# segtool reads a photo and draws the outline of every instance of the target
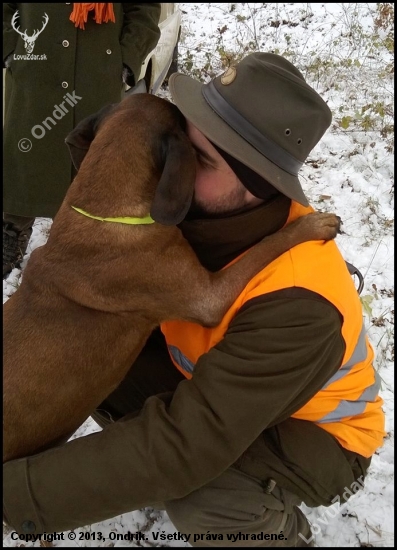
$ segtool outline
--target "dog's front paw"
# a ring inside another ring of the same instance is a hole
[[[340,217],[332,213],[315,212],[301,218],[296,221],[301,222],[301,226],[299,228],[305,235],[308,240],[324,240],[326,241],[334,239],[341,230],[341,224],[343,223]]]

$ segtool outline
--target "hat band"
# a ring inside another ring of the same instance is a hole
[[[283,170],[296,177],[303,164],[274,142],[265,136],[231,106],[218,91],[211,80],[209,83],[202,86],[202,93],[209,106],[233,129],[259,152],[276,165]]]

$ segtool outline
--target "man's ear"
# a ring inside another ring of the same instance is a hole
[[[111,104],[104,107],[99,111],[81,121],[69,134],[64,141],[68,147],[74,167],[78,171],[100,126],[103,121],[113,110],[118,104]]]

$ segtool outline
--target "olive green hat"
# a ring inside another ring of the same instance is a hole
[[[258,52],[249,55],[207,84],[203,84],[186,75],[175,73],[169,79],[170,92],[176,105],[185,117],[213,143],[256,172],[282,193],[303,205],[309,205],[298,178],[298,173],[309,154],[331,124],[332,116],[328,106],[315,90],[308,85],[300,71],[286,59],[276,54]],[[255,189],[255,194],[260,197],[261,189]]]

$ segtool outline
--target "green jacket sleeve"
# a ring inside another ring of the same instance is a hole
[[[15,13],[17,9],[17,4],[11,3],[3,3],[3,66],[6,58],[15,50],[18,38],[18,34],[12,27],[11,22],[12,18]]]
[[[120,43],[121,44],[123,63],[132,70],[136,83],[138,80],[142,64],[146,57],[156,46],[160,36],[160,31],[158,26],[161,10],[161,4],[157,3],[142,3],[138,4],[130,3],[122,4],[123,8],[124,16],[122,35]]]
[[[181,381],[173,395],[149,397],[139,416],[124,418],[99,432],[36,455],[5,463],[3,477],[4,513],[8,523],[18,532],[23,532],[24,521],[37,533],[68,530],[160,502],[180,498],[215,478],[236,461],[265,428],[286,419],[316,393],[340,366],[344,351],[340,315],[327,301],[283,298],[265,303],[257,301],[236,316],[223,340],[197,363],[193,379]]]

